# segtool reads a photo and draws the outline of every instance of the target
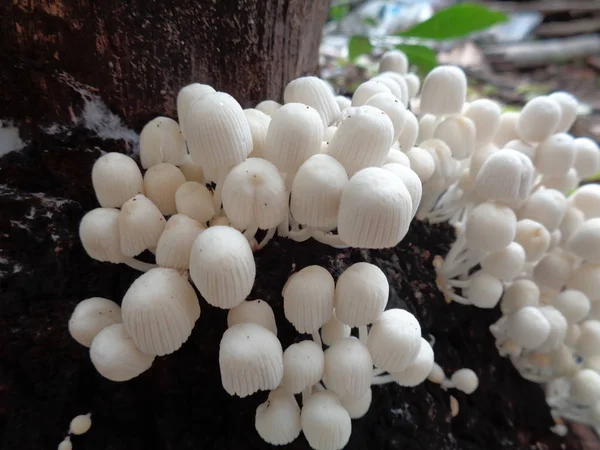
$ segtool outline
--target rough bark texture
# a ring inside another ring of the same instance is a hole
[[[103,0],[2,0],[0,8],[0,118],[36,126],[55,124],[68,125],[81,113],[83,91],[100,96],[111,109],[126,119],[128,124],[138,127],[157,114],[175,116],[177,90],[191,82],[202,82],[227,91],[248,108],[265,99],[279,99],[287,82],[297,76],[315,73],[318,62],[317,55],[322,26],[326,20],[329,1],[325,0]]]
[[[269,449],[254,430],[255,407],[267,397],[265,392],[243,399],[228,396],[221,387],[218,363],[218,344],[226,325],[226,312],[210,307],[201,299],[202,314],[189,341],[177,353],[156,359],[152,369],[127,383],[113,383],[96,374],[86,349],[70,339],[66,324],[75,304],[86,297],[101,296],[119,301],[138,273],[126,267],[95,262],[84,253],[76,234],[81,215],[96,206],[89,175],[100,146],[107,151],[124,150],[122,145],[92,138],[88,132],[75,130],[66,141],[51,136],[24,151],[8,154],[0,160],[0,292],[0,440],[2,449],[53,449],[64,436],[72,416],[92,411],[94,424],[88,434],[73,438],[75,450],[223,449]],[[548,431],[552,423],[541,388],[521,378],[506,359],[499,357],[487,327],[501,315],[497,309],[485,310],[445,303],[434,284],[433,255],[445,253],[453,235],[449,229],[414,222],[406,239],[395,249],[381,251],[337,250],[309,241],[301,244],[278,238],[256,255],[258,274],[252,298],[262,298],[274,306],[283,347],[307,336],[299,336],[284,319],[280,292],[290,273],[312,264],[322,264],[337,277],[351,262],[370,261],[385,271],[391,286],[389,307],[403,307],[414,313],[422,325],[424,336],[435,335],[435,358],[449,374],[461,367],[471,367],[481,378],[480,388],[470,397],[455,391],[446,392],[428,381],[413,390],[395,385],[374,388],[372,407],[365,418],[353,421],[353,434],[347,449],[493,450],[498,449],[581,449],[578,438],[571,434],[562,440]],[[451,418],[448,395],[453,394],[461,405],[458,417]],[[302,437],[284,449],[309,449]]]

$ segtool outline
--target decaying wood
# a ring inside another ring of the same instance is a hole
[[[485,54],[489,62],[498,68],[521,68],[542,66],[559,62],[596,55],[600,53],[600,36],[591,34],[567,38],[546,40],[504,45],[491,46],[485,49]]]
[[[567,36],[586,33],[591,33],[600,31],[600,17],[593,17],[591,18],[587,18],[562,22],[551,22],[540,25],[535,32],[539,37],[550,37]]]
[[[157,114],[174,116],[177,89],[194,81],[208,83],[231,94],[246,107],[268,98],[279,99],[286,83],[294,77],[316,72],[321,29],[327,17],[329,1],[320,0],[102,0],[2,0],[0,7],[0,118],[37,125],[68,124],[81,113],[82,93],[97,95],[115,112],[124,117],[128,124],[138,127]]]

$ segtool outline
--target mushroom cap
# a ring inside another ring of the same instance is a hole
[[[251,109],[244,109],[244,113],[250,127],[253,144],[253,149],[249,157],[264,157],[264,152],[268,128],[272,117],[257,109],[249,108]]]
[[[267,401],[258,406],[255,416],[255,428],[262,439],[266,442],[272,445],[285,445],[290,443],[298,437],[301,431],[300,413],[300,409],[293,395],[281,388],[277,388],[269,393]]]
[[[586,320],[580,324],[580,329],[581,333],[579,339],[577,340],[575,348],[577,353],[584,358],[594,357],[600,355],[600,321],[596,320]]]
[[[501,109],[497,102],[485,98],[475,100],[468,105],[464,112],[464,115],[472,120],[475,126],[476,132],[475,143],[479,146],[490,143],[497,131],[500,124]]]
[[[514,212],[509,207],[494,203],[487,202],[480,204],[473,209],[468,217],[465,230],[468,246],[475,250],[480,250],[492,252],[501,250],[511,243],[515,237],[517,220]]]
[[[176,208],[178,213],[184,214],[202,224],[205,224],[214,217],[216,213],[213,202],[213,194],[207,189],[205,185],[194,181],[187,181],[178,188],[175,195]]]
[[[561,312],[569,324],[575,324],[581,321],[587,317],[590,311],[591,305],[590,301],[584,293],[576,290],[571,290],[567,289],[556,295],[552,300],[552,305]]]
[[[289,392],[293,394],[298,394],[315,385],[322,379],[324,370],[325,360],[324,353],[320,345],[311,340],[305,340],[291,345],[283,352],[283,359],[284,369],[282,382],[282,386]]]
[[[441,139],[447,144],[451,151],[454,159],[463,160],[471,156],[474,152],[476,139],[476,128],[474,122],[468,117],[461,115],[455,115],[446,118],[436,126],[432,137],[436,139]]]
[[[93,297],[81,301],[75,308],[68,322],[68,327],[70,335],[79,343],[89,348],[93,340],[101,330],[110,325],[122,322],[121,315],[121,309],[119,305],[112,301],[101,297]]]
[[[516,242],[511,242],[508,246],[498,252],[488,253],[483,259],[480,264],[484,272],[505,282],[511,281],[520,274],[524,266],[526,257],[525,251],[521,245]]]
[[[567,288],[581,291],[586,295],[591,302],[596,303],[600,302],[600,265],[597,265],[589,263],[583,263],[573,271],[567,285]]]
[[[467,394],[472,394],[477,388],[479,384],[479,381],[477,376],[473,370],[467,368],[463,368],[458,370],[451,375],[451,381],[455,388]]]
[[[105,208],[119,208],[128,200],[136,195],[144,192],[142,175],[135,161],[130,157],[120,153],[112,152],[100,157],[94,164],[92,170],[92,183],[97,198],[101,206]]]
[[[121,251],[127,256],[133,257],[143,252],[144,250],[156,247],[166,225],[166,221],[163,215],[154,203],[145,196],[140,194],[127,201],[123,206],[118,217],[118,221]]]
[[[100,331],[94,339],[90,348],[90,357],[93,364],[97,371],[104,377],[112,381],[126,381],[136,377],[150,368],[154,360],[154,356],[143,353],[136,347],[134,341],[126,332],[123,324],[114,324],[108,326]]]
[[[540,290],[537,284],[530,280],[526,279],[518,279],[505,289],[500,305],[500,309],[505,316],[513,313],[526,306],[535,306],[539,305],[540,294]]]
[[[234,325],[226,330],[220,343],[219,360],[222,384],[226,392],[230,395],[236,395],[240,397],[245,397],[261,390],[272,390],[278,387],[283,377],[283,351],[280,342],[272,332],[262,326],[252,323],[243,323]]]
[[[422,197],[423,188],[421,180],[416,172],[409,167],[398,163],[388,163],[383,166],[383,168],[390,171],[401,178],[411,197],[413,216],[415,215],[418,210]],[[403,153],[399,152],[402,156],[407,156]]]
[[[334,121],[338,119],[340,112],[340,108],[330,87],[325,81],[317,77],[311,76],[297,78],[288,83],[284,91],[284,100],[286,104],[293,102],[302,103],[315,109],[320,115],[322,119],[324,127],[331,125]]]
[[[190,276],[203,297],[213,306],[225,309],[230,309],[242,303],[250,293],[254,283],[256,272],[256,267],[253,255],[248,241],[240,231],[228,226],[212,226],[199,235],[193,244],[190,256]]]
[[[412,149],[415,145],[418,136],[419,130],[419,122],[415,115],[411,111],[407,110],[405,113],[405,123],[403,128],[398,138],[398,143],[400,148],[403,152],[407,152]]]
[[[189,269],[190,252],[193,244],[198,235],[206,229],[195,220],[183,214],[177,214],[170,217],[156,247],[156,261],[159,266],[177,269]]]
[[[391,50],[384,53],[380,61],[379,66],[379,72],[392,71],[403,75],[408,72],[409,62],[407,57],[405,53],[399,50]]]
[[[509,142],[516,139],[520,139],[517,133],[516,128],[517,121],[519,120],[520,114],[519,112],[509,111],[501,114],[499,124],[493,139],[493,144],[500,148],[504,147]]]
[[[396,142],[405,125],[406,119],[406,106],[394,95],[386,93],[378,93],[369,98],[365,103],[365,105],[376,107],[387,114],[393,124],[394,132],[392,142]]]
[[[200,306],[194,290],[187,280],[177,270],[164,268],[155,268],[145,273],[135,280],[126,293],[122,302],[122,312],[124,327],[140,350],[146,354],[162,356],[177,351],[189,337],[196,322],[200,316]]]
[[[508,328],[507,332],[510,339],[519,345],[527,349],[535,349],[542,345],[549,335],[551,326],[549,322],[539,308],[532,306],[525,306],[514,313],[510,318],[507,324]]]
[[[575,153],[574,168],[580,178],[586,178],[594,176],[600,169],[600,149],[597,143],[591,139],[586,137],[581,138],[574,139]]]
[[[391,372],[390,374],[393,380],[401,386],[408,387],[413,387],[418,385],[425,381],[429,376],[433,368],[434,362],[434,353],[432,347],[425,339],[421,338],[421,344],[416,358],[404,370],[397,372]]]
[[[342,397],[350,397],[359,398],[363,397],[370,388],[373,369],[373,362],[371,356],[367,347],[355,337],[348,337],[337,341],[325,351],[325,364],[323,376],[323,380],[328,390],[332,391]]]
[[[140,137],[140,158],[143,169],[148,169],[153,166],[164,162],[176,165],[183,164],[187,155],[186,144],[178,123],[171,118],[159,116],[147,123],[142,130]]]
[[[86,213],[82,219],[79,226],[79,235],[83,248],[90,257],[101,262],[122,263],[127,258],[121,250],[119,226],[119,210],[114,208],[96,208]]]
[[[585,260],[594,264],[600,264],[600,218],[593,218],[585,221],[577,228],[567,242],[567,247],[580,258]]]
[[[522,219],[517,222],[516,227],[516,233],[514,239],[515,242],[521,245],[525,252],[527,262],[537,261],[544,255],[549,248],[550,242],[550,234],[546,228],[540,223],[530,219]]]
[[[271,100],[266,100],[261,102],[257,105],[255,109],[265,114],[270,117],[271,116],[280,108],[283,106],[279,103],[275,101]]]
[[[501,280],[490,274],[481,271],[474,274],[470,279],[470,284],[468,290],[468,299],[475,307],[490,309],[495,307],[501,298],[503,290],[503,285]]]
[[[510,149],[502,149],[491,154],[485,160],[478,172],[475,181],[475,186],[477,194],[482,198],[510,203],[514,202],[525,201],[528,197],[533,186],[535,168],[529,159],[518,151]]]
[[[301,420],[302,430],[311,448],[318,450],[337,450],[343,448],[348,443],[351,433],[351,419],[349,413],[343,406],[338,396],[332,392],[325,391],[312,393],[304,403],[301,414]]]
[[[333,315],[329,321],[322,326],[320,332],[322,341],[324,345],[330,346],[338,340],[350,336],[351,332],[351,327],[347,325],[342,323],[337,317],[334,310]]]
[[[532,194],[519,209],[519,219],[531,219],[543,225],[550,233],[559,228],[568,208],[568,201],[563,193],[554,189],[541,189]]]
[[[227,320],[227,326],[229,327],[241,323],[254,323],[270,330],[273,334],[277,335],[277,328],[274,314],[272,308],[266,301],[259,299],[256,300],[246,301],[228,311]]]
[[[184,128],[183,130],[184,117],[187,115],[189,106],[195,99],[203,97],[208,94],[215,92],[215,89],[208,85],[197,83],[193,83],[183,87],[179,92],[177,98],[177,108],[178,118],[181,125],[180,126],[182,133],[185,137]]]
[[[585,405],[593,405],[600,401],[600,374],[590,369],[582,369],[571,379],[570,390],[570,395],[578,404]]]
[[[368,411],[370,407],[372,399],[372,390],[370,387],[363,396],[359,398],[351,397],[352,396],[342,397],[341,400],[342,404],[349,414],[352,419],[357,419],[363,417]]]
[[[460,113],[466,100],[467,88],[467,81],[465,73],[459,67],[448,65],[442,65],[433,69],[424,79],[421,90],[420,113],[424,114],[428,113],[438,116]]]
[[[527,102],[521,111],[515,123],[515,129],[520,139],[526,142],[533,143],[537,143],[542,141],[555,133],[559,125],[561,118],[561,111],[559,105],[553,100],[546,96],[538,96]]]

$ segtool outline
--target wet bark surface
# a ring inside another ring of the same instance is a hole
[[[8,154],[0,160],[0,438],[2,449],[51,449],[63,439],[72,416],[92,412],[93,426],[87,434],[72,438],[75,450],[146,449],[269,449],[254,430],[255,407],[266,399],[265,391],[244,399],[228,396],[221,386],[218,364],[218,344],[226,326],[226,313],[201,302],[202,314],[189,341],[176,353],[157,359],[150,370],[128,383],[115,383],[102,378],[93,368],[87,350],[69,337],[66,322],[78,301],[96,295],[119,301],[138,274],[128,267],[92,261],[83,250],[76,234],[83,213],[97,206],[90,180],[91,166],[101,151],[128,151],[121,141],[101,141],[82,129],[67,136],[49,136],[22,151]],[[375,263],[385,272],[391,285],[389,307],[407,308],[420,320],[424,337],[435,336],[435,359],[449,373],[466,366],[478,373],[481,387],[470,396],[427,382],[417,388],[402,388],[396,385],[374,387],[372,407],[364,418],[355,421],[348,449],[482,449],[582,449],[574,433],[560,439],[549,431],[552,421],[540,387],[521,378],[506,359],[499,357],[488,329],[501,312],[445,303],[435,286],[432,256],[444,253],[453,239],[451,229],[415,222],[399,247],[383,251],[337,250],[311,241],[300,243],[278,238],[256,255],[257,277],[251,299],[262,298],[274,307],[283,347],[308,336],[299,336],[283,317],[281,290],[290,273],[312,264],[324,265],[336,277],[349,265],[360,260]],[[458,399],[461,411],[453,419],[450,412],[450,393]],[[302,436],[288,449],[309,449]]]

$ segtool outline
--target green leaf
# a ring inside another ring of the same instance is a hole
[[[399,44],[395,48],[405,53],[410,63],[416,66],[426,74],[438,65],[437,56],[436,52],[430,48],[422,45]]]
[[[349,60],[351,61],[355,60],[359,56],[366,54],[371,54],[373,47],[368,38],[361,36],[352,36],[349,41],[348,47],[349,55]]]
[[[363,24],[369,26],[376,26],[378,23],[377,19],[372,17],[367,17],[362,20],[362,22]]]
[[[475,32],[487,29],[493,25],[509,20],[506,14],[489,9],[479,4],[465,3],[461,3],[439,11],[428,20],[416,25],[406,31],[396,34],[399,36],[439,40],[443,40],[461,38],[469,35]]]
[[[338,4],[340,5],[335,5],[331,7],[329,12],[329,16],[332,21],[337,22],[344,18],[348,13],[350,9],[349,5],[347,4]]]

